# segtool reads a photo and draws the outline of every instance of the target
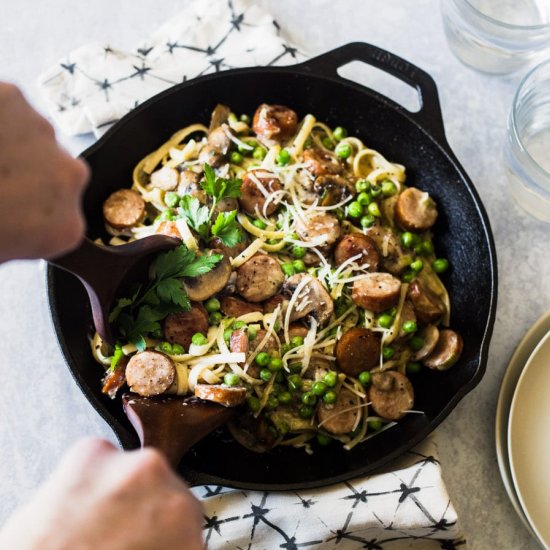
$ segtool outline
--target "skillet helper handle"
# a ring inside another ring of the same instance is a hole
[[[416,89],[419,95],[420,105],[420,111],[412,113],[397,103],[396,105],[431,134],[435,138],[441,142],[446,143],[444,128],[438,92],[435,82],[429,74],[402,58],[376,46],[366,43],[354,42],[335,49],[305,62],[301,65],[307,71],[324,76],[336,77],[343,80],[348,80],[338,75],[336,70],[353,61],[360,61],[377,68],[397,78]]]

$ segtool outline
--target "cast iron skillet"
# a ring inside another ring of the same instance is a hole
[[[406,166],[409,184],[427,190],[438,203],[439,215],[435,230],[435,251],[449,259],[453,268],[443,277],[452,298],[452,327],[463,335],[464,349],[460,362],[446,372],[433,372],[426,369],[414,379],[416,398],[415,409],[425,411],[424,415],[411,414],[394,427],[348,452],[337,444],[317,449],[313,456],[292,448],[279,448],[259,456],[233,442],[225,429],[213,434],[198,444],[182,461],[179,471],[190,484],[213,484],[252,489],[294,489],[321,486],[367,473],[396,457],[424,438],[444,419],[463,396],[475,387],[484,374],[495,312],[497,293],[496,253],[487,215],[474,187],[452,152],[445,138],[436,85],[429,75],[401,58],[369,44],[352,43],[296,66],[239,69],[205,76],[176,86],[151,99],[127,115],[82,155],[92,168],[92,180],[83,201],[90,237],[105,236],[101,212],[102,203],[113,190],[130,186],[133,167],[143,157],[156,148],[180,127],[199,121],[208,124],[210,113],[217,102],[227,104],[237,113],[251,113],[262,102],[285,104],[296,110],[301,118],[308,112],[332,126],[341,125],[392,160]],[[76,278],[50,266],[48,270],[48,288],[52,317],[61,348],[73,376],[92,405],[114,430],[124,449],[138,447],[138,441],[122,410],[120,399],[112,401],[100,393],[101,367],[93,361],[89,345],[91,318],[85,291]],[[416,88],[421,100],[421,111],[412,113],[380,94],[338,76],[336,70],[355,59],[380,68]]]

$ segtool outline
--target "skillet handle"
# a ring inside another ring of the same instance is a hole
[[[353,42],[333,50],[300,64],[302,68],[311,73],[347,80],[337,74],[339,68],[353,61],[360,61],[373,66],[386,72],[415,88],[419,94],[420,110],[413,113],[396,103],[397,108],[405,111],[407,115],[427,130],[434,138],[446,145],[446,140],[437,87],[431,76],[423,70],[394,54],[370,44],[359,42]]]

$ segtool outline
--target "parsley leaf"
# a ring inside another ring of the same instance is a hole
[[[244,235],[239,225],[235,220],[237,214],[236,210],[228,212],[223,212],[219,213],[211,229],[212,235],[219,237],[225,246],[233,247],[244,239]]]
[[[205,192],[213,198],[216,203],[225,198],[237,198],[241,196],[242,179],[221,178],[217,177],[210,165],[204,164],[203,168],[205,177],[205,181],[201,182],[201,186]]]
[[[202,206],[198,199],[189,195],[184,195],[180,201],[180,209],[179,209],[186,219],[188,224],[202,237],[206,239],[208,235],[208,224],[210,217],[208,206]]]
[[[161,281],[158,285],[156,289],[159,298],[164,302],[172,302],[185,310],[190,310],[191,308],[190,300],[182,286],[181,280],[172,278]]]

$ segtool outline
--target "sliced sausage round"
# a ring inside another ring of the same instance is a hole
[[[249,348],[249,341],[247,333],[244,329],[235,329],[231,334],[229,345],[229,348],[232,353],[241,353],[248,354]]]
[[[191,344],[192,336],[196,333],[201,333],[206,335],[209,327],[208,313],[200,303],[194,303],[190,311],[184,312],[173,313],[167,316],[164,322],[164,336],[167,341],[173,344],[179,344],[187,350]]]
[[[326,151],[322,151],[317,149],[305,149],[303,152],[303,161],[306,169],[312,174],[317,177],[327,175],[334,175],[341,174],[344,169],[344,165],[340,162],[336,156]]]
[[[252,302],[260,302],[272,297],[279,291],[285,279],[285,277],[278,262],[271,256],[264,254],[257,254],[240,266],[237,271],[237,279],[236,284],[237,292],[245,299]]]
[[[338,393],[336,402],[331,406],[321,403],[317,410],[317,416],[319,421],[320,427],[326,431],[336,435],[342,435],[351,432],[358,423],[362,410],[357,406],[360,405],[360,398],[355,394],[346,388],[342,388]]]
[[[166,191],[172,191],[176,189],[178,185],[179,181],[179,175],[178,171],[174,168],[167,166],[165,166],[155,171],[151,175],[150,182],[152,186],[160,189]]]
[[[413,187],[411,187],[400,193],[396,201],[394,210],[396,222],[405,230],[418,232],[425,231],[434,225],[438,214],[435,202],[427,193]]]
[[[130,189],[121,189],[111,194],[103,204],[103,213],[105,221],[113,228],[121,230],[132,228],[139,224],[143,219],[145,215],[145,203],[142,197],[137,192]]]
[[[309,242],[316,240],[320,237],[323,238],[318,246],[322,249],[328,249],[337,241],[341,234],[341,227],[339,221],[334,215],[326,213],[315,213],[307,218],[306,224],[302,220],[298,220],[296,226],[296,231],[303,240]]]
[[[395,233],[388,228],[380,226],[373,226],[367,230],[367,234],[375,243],[379,252],[380,266],[383,270],[395,275],[399,275],[410,265],[411,259],[404,251]]]
[[[375,272],[378,270],[379,262],[379,254],[375,242],[368,236],[361,233],[353,233],[343,236],[335,247],[334,254],[334,258],[336,265],[340,265],[351,258],[360,254],[360,257],[353,262],[360,266],[368,263],[368,271]]]
[[[388,420],[397,420],[403,417],[407,410],[411,410],[414,404],[414,392],[412,384],[406,376],[396,371],[386,371],[373,374],[371,384],[368,389],[368,398],[371,403],[371,407],[378,416]]]
[[[338,366],[345,373],[351,376],[356,376],[360,373],[371,369],[379,365],[381,348],[380,337],[372,331],[366,328],[354,327],[344,333],[336,345],[335,350],[335,354]]]
[[[283,315],[286,311],[286,308],[288,304],[288,299],[284,295],[280,294],[276,294],[264,302],[263,307],[263,313],[272,313],[276,308],[280,306],[280,310]]]
[[[419,337],[423,339],[424,343],[421,349],[415,352],[416,353],[412,356],[413,361],[419,361],[431,354],[435,347],[438,341],[439,337],[439,329],[435,325],[429,324],[424,327],[418,334]]]
[[[423,359],[423,364],[432,369],[441,370],[445,370],[453,366],[458,360],[461,354],[463,347],[463,338],[457,333],[449,329],[439,330],[439,337],[436,346],[428,356]]]
[[[271,216],[278,208],[278,203],[274,201],[270,201],[264,212],[264,207],[267,199],[258,185],[258,183],[266,190],[269,195],[282,189],[281,183],[278,177],[271,172],[260,169],[248,171],[242,179],[241,194],[238,200],[241,208],[250,215],[256,216],[258,212],[263,215]]]
[[[284,293],[290,297],[294,294],[299,284],[305,279],[307,279],[295,303],[292,311],[290,315],[290,320],[294,321],[310,315],[316,319],[320,326],[325,325],[330,319],[334,311],[334,304],[331,297],[325,288],[318,279],[306,273],[294,274],[286,280],[284,287]]]
[[[300,324],[296,323],[292,323],[289,327],[289,338],[293,339],[291,338],[298,336],[305,338],[309,332],[308,328]]]
[[[243,404],[246,399],[246,388],[242,387],[229,387],[220,385],[200,384],[196,384],[194,392],[195,396],[201,399],[214,402],[222,405],[226,407],[235,407]]]
[[[282,141],[286,140],[293,136],[297,128],[298,118],[296,112],[286,106],[278,105],[261,104],[257,109],[254,115],[252,126],[255,133],[259,136],[267,140]]]
[[[443,302],[437,295],[424,285],[417,280],[413,280],[410,284],[407,293],[407,298],[411,301],[416,313],[417,317],[421,322],[426,324],[438,321],[443,314],[445,310]]]
[[[118,362],[113,370],[109,369],[104,378],[103,381],[102,393],[107,395],[112,399],[114,399],[118,390],[123,387],[126,382],[125,370],[129,360],[126,356],[123,356]]]
[[[221,310],[223,314],[229,317],[239,317],[246,314],[256,312],[263,312],[262,307],[259,305],[250,303],[233,296],[223,296],[220,301],[221,303]]]
[[[383,311],[396,305],[399,299],[401,286],[401,281],[395,277],[388,273],[368,273],[362,278],[354,281],[352,289],[352,299],[355,304],[368,310],[378,313]]]
[[[263,329],[258,330],[254,339],[249,341],[249,352],[250,354],[255,352],[264,338],[267,332]],[[260,351],[268,352],[273,351],[279,351],[279,347],[274,337],[270,336],[265,344]],[[246,370],[247,374],[255,378],[259,378],[261,367],[254,361],[248,364],[248,368]]]
[[[222,258],[211,271],[202,275],[195,277],[187,277],[183,279],[183,285],[190,299],[197,302],[206,300],[221,291],[227,284],[230,278],[232,271],[231,264],[229,258],[218,249],[214,249],[209,252],[209,255],[216,254],[221,254]]]
[[[132,356],[129,361],[126,367],[126,379],[131,391],[146,397],[162,394],[169,389],[173,382],[175,377],[175,367],[173,362],[169,357],[162,353],[155,351],[143,351]]]

